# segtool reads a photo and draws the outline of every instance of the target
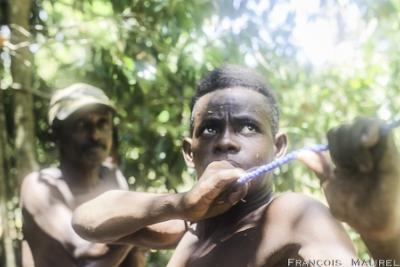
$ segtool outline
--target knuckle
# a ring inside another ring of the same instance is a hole
[[[220,166],[221,164],[221,162],[219,161],[215,161],[211,162],[208,166],[208,168],[216,168]]]

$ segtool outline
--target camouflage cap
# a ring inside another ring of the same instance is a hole
[[[78,110],[89,105],[99,104],[104,105],[110,108],[111,110],[116,111],[115,107],[111,100],[106,96],[104,92],[100,89],[91,85],[83,83],[77,83],[63,89],[57,91],[52,97],[50,102],[50,106],[48,116],[49,123],[51,126],[55,119],[61,120],[65,120],[67,118],[73,113]]]

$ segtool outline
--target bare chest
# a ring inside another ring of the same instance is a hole
[[[195,246],[186,266],[191,267],[268,267],[287,266],[288,259],[297,259],[299,247],[295,245],[272,245],[268,243],[268,240],[265,240],[265,236],[259,228],[252,228],[237,233],[226,239],[216,239],[211,238],[204,242],[199,242],[199,245]],[[270,242],[274,243],[278,242]]]
[[[79,188],[69,187],[69,189],[73,197],[73,200],[70,206],[73,209],[85,202],[86,202],[100,195],[101,194],[110,190],[116,189],[120,189],[117,184],[113,180],[109,179],[110,180],[103,180],[93,186],[85,188]]]

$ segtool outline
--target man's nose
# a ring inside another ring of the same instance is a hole
[[[230,130],[226,129],[217,141],[214,148],[215,152],[224,153],[236,153],[240,150],[240,146],[236,139],[236,137],[234,133]]]
[[[96,127],[97,126],[92,126],[90,130],[90,138],[95,141],[96,141],[100,140],[102,135],[101,130]]]

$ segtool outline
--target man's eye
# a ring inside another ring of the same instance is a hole
[[[241,133],[244,134],[248,134],[257,132],[257,127],[251,124],[245,124],[241,130]]]
[[[108,127],[109,125],[109,121],[106,119],[102,119],[97,122],[97,126],[102,129]]]
[[[85,121],[81,120],[80,120],[76,122],[74,126],[75,130],[83,130],[87,127],[87,123]]]
[[[213,127],[205,127],[202,131],[202,135],[204,135],[208,136],[216,134],[216,129]]]

